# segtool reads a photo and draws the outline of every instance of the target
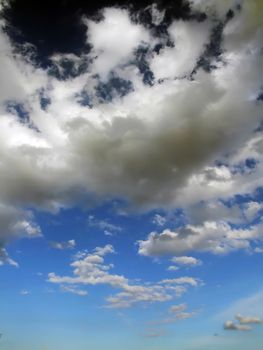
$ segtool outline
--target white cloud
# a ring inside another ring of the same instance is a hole
[[[190,256],[181,256],[179,257],[175,257],[171,259],[172,262],[179,265],[188,266],[197,266],[202,264],[202,262],[200,260]]]
[[[185,227],[180,228],[174,232],[167,229],[160,233],[153,232],[149,234],[146,240],[139,241],[139,254],[149,256],[172,255],[180,254],[193,251],[207,251],[216,254],[222,254],[241,249],[250,249],[250,241],[257,240],[262,240],[261,225],[244,229],[237,229],[233,228],[228,224],[224,222],[204,222],[204,225],[196,226],[188,225]]]
[[[94,61],[92,71],[101,75],[104,80],[108,73],[117,66],[128,62],[132,57],[134,51],[138,46],[144,42],[149,42],[150,37],[148,32],[140,25],[132,23],[127,10],[125,10],[114,8],[107,8],[103,10],[103,21],[96,22],[87,19],[85,22],[88,26],[87,35],[87,40],[93,47],[94,52],[93,55],[98,57]]]
[[[181,277],[173,279],[165,279],[159,282],[159,283],[164,284],[171,284],[188,285],[195,286],[195,287],[201,284],[203,282],[198,279],[192,277],[184,276],[186,277]]]
[[[80,296],[84,296],[88,295],[88,292],[84,290],[78,289],[74,287],[70,286],[63,286],[62,284],[61,289],[64,293],[65,292],[73,294]]]
[[[252,330],[252,326],[250,325],[261,324],[263,323],[263,321],[261,318],[257,317],[247,316],[243,316],[239,314],[238,313],[235,317],[238,322],[239,323],[236,323],[232,321],[226,321],[224,324],[224,329],[227,330],[231,330],[248,331]]]
[[[54,212],[81,203],[92,203],[116,197],[126,200],[133,206],[141,209],[187,207],[193,207],[201,201],[215,203],[219,198],[226,199],[237,194],[251,193],[262,184],[262,138],[255,130],[262,120],[262,103],[255,101],[262,88],[262,39],[259,14],[262,5],[257,1],[245,2],[243,9],[233,22],[229,22],[223,32],[222,45],[225,50],[220,57],[223,63],[215,63],[217,69],[208,74],[199,69],[190,79],[183,77],[191,72],[204,49],[210,35],[210,22],[214,20],[214,11],[222,19],[234,2],[196,0],[192,6],[207,12],[209,19],[202,23],[194,21],[176,21],[167,29],[175,45],[172,49],[165,46],[158,56],[151,52],[151,48],[158,40],[143,26],[132,22],[127,10],[108,8],[103,11],[104,19],[97,22],[87,19],[87,41],[93,45],[92,53],[81,57],[64,56],[74,62],[94,59],[88,71],[75,78],[59,81],[44,70],[35,68],[28,57],[13,53],[11,43],[3,29],[5,22],[1,21],[0,42],[0,79],[5,82],[0,89],[0,182],[1,204],[0,210],[1,244],[5,244],[14,237],[39,236],[41,232],[33,217],[24,208],[42,209]],[[250,249],[250,239],[260,236],[255,229],[237,230],[210,217],[174,232],[169,230],[149,235],[148,240],[140,242],[140,253],[145,255],[172,254],[183,254],[193,250],[223,253],[242,248]],[[100,102],[97,93],[97,84],[107,81],[108,74],[112,69],[116,76],[132,83],[133,91],[121,98],[115,96],[110,103]],[[143,41],[150,47],[146,59],[157,77],[168,77],[162,82],[154,82],[153,86],[143,84],[142,75],[134,64],[134,52]],[[21,120],[14,107],[8,110],[7,104],[11,101],[22,104],[28,113],[30,121]],[[93,108],[85,107],[79,104],[79,96],[84,90],[93,100]],[[40,90],[44,91],[51,102],[45,111],[39,104]],[[254,170],[244,166],[245,160],[251,157],[257,161]],[[52,58],[58,66],[61,59],[58,55]],[[160,12],[154,21],[161,21]],[[94,75],[97,71],[103,79]],[[207,210],[208,216],[213,210]]]
[[[252,328],[249,326],[235,323],[232,321],[226,321],[224,325],[224,329],[227,330],[233,330],[246,331],[250,331]]]
[[[167,220],[167,218],[166,217],[159,214],[155,214],[152,222],[157,225],[160,226],[164,226],[166,224]]]
[[[199,23],[195,21],[186,21],[181,20],[177,21],[174,21],[168,29],[169,34],[171,39],[174,44],[174,47],[165,47],[158,55],[156,54],[152,60],[150,66],[156,78],[156,79],[173,78],[181,78],[190,75],[196,66],[198,60],[205,49],[205,46],[209,41],[211,25],[209,22]]]
[[[169,312],[170,316],[156,321],[151,322],[152,324],[159,325],[166,325],[171,324],[177,322],[181,320],[185,320],[194,317],[199,312],[197,311],[188,312],[186,311],[187,307],[187,304],[177,304],[179,305],[174,305],[170,307]]]
[[[263,203],[260,203],[252,201],[246,204],[245,210],[245,214],[246,218],[250,221],[256,218],[259,213],[263,208]]]
[[[75,260],[70,264],[74,268],[73,272],[73,276],[59,276],[52,272],[48,276],[48,281],[57,284],[64,286],[62,288],[64,291],[66,284],[75,289],[75,286],[82,285],[108,285],[121,291],[106,298],[107,303],[105,307],[110,308],[128,308],[138,303],[166,302],[180,296],[186,292],[188,286],[195,286],[199,285],[199,280],[189,277],[183,277],[172,280],[163,280],[157,283],[134,284],[125,277],[121,275],[111,273],[110,271],[114,266],[111,264],[105,264],[104,260],[104,256],[114,252],[112,245],[107,245],[104,247],[98,247],[94,249],[94,253],[90,254],[86,253],[77,255]]]
[[[178,305],[174,305],[170,307],[169,312],[173,314],[174,313],[176,313],[181,312],[186,310],[187,306],[186,304],[180,304]]]
[[[74,239],[70,240],[69,240],[65,242],[50,242],[50,246],[55,249],[62,250],[69,249],[73,249],[76,245],[76,243]]]
[[[9,256],[5,248],[1,248],[0,246],[0,266],[5,264],[10,265],[15,267],[19,267],[18,263],[9,257]]]
[[[243,316],[239,314],[238,313],[235,317],[239,322],[241,324],[259,324],[263,323],[263,320],[262,319],[258,317],[244,316]]]
[[[110,236],[112,236],[122,231],[122,228],[119,226],[111,223],[106,220],[97,220],[93,215],[89,215],[88,219],[88,223],[90,227],[95,227],[103,231],[105,235]]]

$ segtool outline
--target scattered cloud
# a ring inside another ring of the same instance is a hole
[[[63,286],[62,284],[61,289],[62,290],[60,291],[65,292],[73,294],[80,296],[84,296],[88,295],[88,292],[84,290],[78,289],[74,287],[70,286]]]
[[[189,256],[181,256],[179,257],[174,257],[170,260],[176,265],[172,265],[168,267],[168,270],[171,271],[175,271],[179,269],[179,267],[191,267],[200,266],[202,263],[202,261],[196,258]]]
[[[248,331],[252,330],[252,327],[247,325],[243,325],[241,324],[235,323],[232,321],[226,321],[224,325],[224,329],[227,330],[233,330],[244,331]]]
[[[181,320],[185,320],[193,317],[197,315],[198,314],[198,310],[190,312],[186,311],[187,307],[187,304],[177,304],[179,305],[174,305],[170,307],[169,312],[170,315],[167,317],[156,321],[150,322],[153,324],[165,325],[172,324],[176,322]]]
[[[55,249],[62,250],[71,249],[75,248],[76,244],[75,240],[73,239],[71,240],[70,240],[63,242],[50,242],[50,246]]]
[[[5,20],[1,18],[0,29],[0,79],[6,82],[0,89],[0,135],[1,171],[0,183],[1,201],[0,206],[1,244],[5,245],[15,237],[37,237],[41,231],[32,213],[26,209],[45,210],[55,213],[61,209],[84,203],[96,204],[108,199],[119,198],[139,210],[195,207],[199,202],[216,203],[219,199],[228,199],[238,194],[251,194],[262,185],[262,135],[257,131],[262,120],[262,104],[258,99],[262,86],[262,69],[260,20],[257,15],[260,4],[256,1],[247,2],[231,21],[226,21],[226,14],[235,2],[191,1],[191,11],[204,11],[207,15],[203,21],[189,20],[172,20],[167,29],[166,39],[138,21],[132,21],[129,10],[117,8],[105,8],[98,19],[83,18],[83,24],[86,28],[86,43],[91,45],[91,51],[78,55],[57,53],[50,59],[60,72],[64,71],[64,62],[74,62],[72,79],[60,78],[31,61],[32,47],[14,53],[14,48],[5,28]],[[140,241],[140,254],[150,255],[184,253],[194,250],[218,253],[249,248],[250,240],[235,237],[252,233],[232,229],[229,225],[221,205],[222,219],[213,218],[213,210],[208,209],[203,221],[193,222],[175,232],[167,231],[151,234],[146,241]],[[220,18],[222,25],[220,57],[213,57],[207,70],[199,63],[210,44],[216,18]],[[95,222],[109,236],[121,229],[109,222]],[[245,211],[247,220],[253,220],[255,212],[261,209],[261,204],[250,203]],[[144,71],[138,62],[139,55],[151,74],[151,83],[144,83]],[[152,6],[151,11],[154,22],[161,23],[165,14]],[[165,221],[159,216],[155,216],[156,225],[163,226]],[[82,71],[77,68],[84,62],[89,62]],[[169,241],[171,249],[166,247],[164,240]]]
[[[30,295],[31,293],[31,291],[24,289],[22,290],[21,290],[19,294],[22,295],[27,296],[25,295]]]
[[[239,314],[238,313],[235,317],[239,322],[241,324],[259,324],[263,323],[263,320],[261,318],[257,317],[243,316]]]
[[[88,223],[90,227],[94,227],[99,229],[104,232],[105,235],[108,236],[112,236],[122,231],[122,228],[119,226],[115,225],[111,223],[106,220],[97,220],[93,215],[89,215],[88,219]]]
[[[59,276],[52,272],[48,274],[48,280],[49,282],[62,285],[64,289],[66,284],[74,287],[80,285],[108,285],[121,291],[114,295],[107,297],[107,308],[127,308],[139,303],[144,303],[163,302],[168,301],[180,296],[187,291],[188,286],[197,286],[202,283],[198,280],[190,277],[183,277],[172,280],[163,280],[157,283],[151,283],[135,284],[127,278],[121,275],[111,273],[110,271],[114,266],[111,264],[105,264],[104,259],[105,255],[115,253],[114,248],[110,245],[105,245],[107,246],[95,248],[93,253],[89,253],[77,254],[74,261],[70,264],[74,268],[73,272],[73,276]]]
[[[237,314],[235,317],[238,322],[228,321],[225,322],[224,327],[225,330],[232,330],[245,331],[249,331],[253,329],[252,326],[254,325],[261,324],[263,323],[263,319],[259,317],[245,316],[240,315],[242,314]]]
[[[9,257],[9,256],[5,248],[1,248],[0,246],[0,266],[5,264],[10,265],[15,267],[19,267],[18,263]]]
[[[164,226],[166,224],[167,220],[167,218],[166,217],[159,214],[155,214],[153,219],[152,221],[155,225],[160,226]]]
[[[165,279],[159,282],[159,283],[164,284],[173,284],[186,285],[197,286],[201,284],[203,282],[196,278],[186,276],[184,277],[180,277],[172,279]]]
[[[175,255],[194,251],[205,252],[210,252],[214,254],[225,254],[237,250],[244,249],[248,250],[251,248],[250,243],[251,241],[262,240],[261,225],[244,228],[232,228],[231,225],[225,222],[204,222],[203,225],[197,226],[188,225],[177,230],[173,231],[166,229],[159,234],[156,231],[149,234],[146,240],[141,240],[138,242],[139,246],[139,254],[147,256]]]

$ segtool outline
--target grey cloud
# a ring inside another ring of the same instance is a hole
[[[164,81],[156,82],[151,86],[143,84],[139,70],[131,62],[136,48],[140,46],[142,41],[150,47],[154,39],[147,29],[131,21],[127,10],[105,9],[103,21],[83,20],[87,25],[87,39],[93,46],[92,56],[98,56],[88,70],[70,80],[60,81],[43,70],[34,68],[29,58],[13,54],[10,41],[1,28],[0,45],[2,54],[0,58],[0,76],[5,83],[0,88],[0,157],[0,189],[2,206],[10,211],[18,211],[23,220],[17,223],[4,208],[0,214],[1,236],[4,243],[11,238],[39,231],[38,227],[23,209],[29,207],[56,212],[60,209],[83,203],[96,203],[105,199],[118,197],[128,201],[130,205],[141,209],[181,207],[232,195],[240,192],[249,193],[262,184],[262,159],[260,143],[255,142],[255,131],[262,119],[262,105],[254,100],[262,86],[262,57],[260,51],[262,39],[259,33],[259,20],[251,22],[249,4],[242,11],[242,21],[237,23],[238,32],[229,24],[223,34],[223,43],[226,49],[221,58],[225,64],[216,63],[216,68],[209,75],[200,69],[189,79],[181,75],[193,68],[192,59],[183,47],[176,52],[168,50],[172,60],[180,57],[180,79],[175,79],[171,71]],[[219,223],[215,229],[206,224],[197,223],[176,233],[168,232],[150,235],[148,241],[140,242],[140,253],[147,255],[169,252],[182,253],[195,249],[216,252],[223,252],[249,246],[248,239],[232,239],[235,233]],[[95,95],[98,80],[105,82],[110,70],[118,77],[132,82],[134,89],[125,96],[113,98],[112,103],[100,103],[96,98],[92,108],[81,105],[76,97],[83,91]],[[184,37],[191,42],[197,23],[190,21],[182,23],[175,20],[170,29],[171,35]],[[5,103],[10,100],[27,105],[29,123],[22,123],[17,116],[6,110]],[[208,22],[200,25],[202,29],[195,43],[195,62],[203,51],[210,28]],[[257,158],[257,166],[253,172],[237,173],[233,169],[252,154]],[[39,103],[39,91],[45,91],[50,102],[47,109],[42,109]],[[148,55],[148,64],[159,71],[158,60],[154,55]],[[76,63],[76,68],[84,60],[92,57],[75,57],[67,57]],[[224,12],[226,8],[213,1],[218,13]],[[217,230],[221,230],[231,238],[227,242]],[[59,55],[52,58],[57,65],[62,66]],[[225,161],[226,166],[214,166],[216,160]],[[207,1],[202,0],[198,5],[203,6]],[[238,36],[238,45],[232,44]],[[93,76],[98,72],[102,78]],[[170,249],[165,242],[172,243]]]

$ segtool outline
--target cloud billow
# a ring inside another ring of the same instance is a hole
[[[15,236],[39,236],[41,231],[28,208],[53,212],[85,202],[100,201],[110,198],[122,198],[134,207],[141,209],[188,207],[200,202],[233,196],[238,193],[251,193],[261,186],[262,156],[262,135],[256,131],[262,120],[262,102],[257,100],[262,87],[262,30],[260,20],[248,3],[229,20],[225,20],[229,10],[235,7],[231,0],[228,7],[213,1],[207,8],[207,1],[191,1],[192,12],[207,10],[206,18],[200,22],[194,17],[187,20],[176,19],[163,23],[166,28],[166,38],[139,21],[134,21],[127,9],[109,8],[102,10],[99,20],[83,17],[81,25],[85,27],[85,44],[90,47],[90,51],[50,54],[49,60],[63,73],[65,59],[69,60],[76,69],[75,76],[62,80],[51,74],[48,69],[37,67],[26,50],[14,53],[13,45],[4,28],[5,20],[1,19],[0,45],[1,53],[0,78],[7,83],[0,88],[0,155],[0,199],[1,241],[4,245]],[[160,234],[151,234],[145,242],[140,242],[140,253],[150,256],[153,244],[166,238],[177,247],[171,253],[184,253],[190,250],[231,251],[240,246],[247,247],[250,239],[258,238],[257,229],[250,228],[248,233],[237,232],[225,223],[208,221],[201,224],[180,228],[178,233],[165,231]],[[213,60],[214,68],[209,73],[197,64],[207,49],[216,19],[223,23],[220,60]],[[152,84],[145,84],[143,74],[136,62],[136,54],[141,47],[148,51],[144,58],[152,75]],[[14,109],[5,108],[8,101],[27,110],[27,119],[22,123]],[[125,82],[125,91],[119,94],[119,88],[112,91],[106,87],[112,83],[112,78],[116,82]],[[105,88],[110,97],[102,100],[98,93],[98,87]],[[159,25],[165,19],[155,8],[154,20]],[[89,97],[92,103],[86,105],[78,102],[81,94]],[[246,164],[247,159],[255,160],[255,166],[252,170]],[[40,96],[45,96],[47,102],[43,108]],[[84,62],[90,62],[82,69],[77,68]],[[217,233],[222,230],[229,239]],[[156,53],[156,45],[160,45],[160,52]],[[167,36],[170,42],[167,46]]]

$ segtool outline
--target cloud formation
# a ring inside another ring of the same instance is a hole
[[[79,290],[77,286],[82,285],[86,286],[93,285],[108,285],[121,291],[114,295],[107,297],[106,308],[128,308],[136,304],[141,303],[163,302],[168,301],[180,296],[187,291],[187,287],[195,287],[200,284],[200,280],[190,277],[181,277],[173,280],[169,279],[160,281],[156,283],[151,283],[135,284],[127,278],[121,275],[111,273],[110,270],[114,267],[113,264],[105,264],[104,258],[107,254],[111,254],[115,252],[113,246],[108,245],[95,248],[93,253],[80,252],[76,255],[74,260],[70,265],[74,268],[73,272],[73,276],[59,276],[51,271],[48,276],[48,281],[55,284],[59,284],[63,291],[79,294]],[[81,290],[81,295],[84,293]]]
[[[39,236],[41,231],[34,219],[32,210],[43,210],[54,212],[76,205],[91,205],[113,198],[120,198],[138,209],[192,207],[201,202],[216,201],[220,198],[227,199],[238,194],[251,194],[262,185],[262,137],[259,126],[262,121],[262,102],[259,97],[262,92],[262,21],[257,14],[257,8],[262,8],[258,1],[244,1],[242,8],[237,11],[234,1],[191,1],[191,12],[204,11],[207,16],[201,23],[193,17],[186,21],[175,20],[168,26],[165,38],[146,25],[132,19],[127,9],[105,8],[100,19],[83,18],[87,41],[93,49],[88,53],[84,50],[80,55],[59,53],[50,58],[53,68],[37,68],[32,59],[35,48],[27,44],[15,51],[11,41],[4,29],[5,21],[1,19],[0,42],[0,79],[6,82],[0,89],[0,194],[0,244],[5,245],[14,237]],[[259,236],[255,227],[244,230],[232,228],[228,223],[204,218],[203,222],[190,224],[175,231],[164,230],[161,234],[151,233],[146,240],[140,242],[140,253],[144,255],[181,254],[194,250],[218,253],[249,247],[250,241]],[[219,21],[222,25],[219,57],[211,55],[209,67],[203,68],[201,62],[209,47],[215,25]],[[154,22],[165,25],[162,14],[152,10]],[[247,220],[253,219],[253,213],[257,208],[249,207],[247,211]],[[144,75],[147,70],[152,78],[146,83]],[[71,65],[72,75],[65,68],[65,61]],[[234,13],[233,18],[227,18],[230,8]],[[57,74],[51,71],[57,66]]]
[[[232,228],[228,223],[222,222],[204,222],[204,225],[196,226],[188,225],[185,227],[180,228],[174,232],[168,229],[166,229],[159,234],[156,231],[149,234],[146,240],[141,240],[138,242],[139,246],[139,254],[147,256],[176,255],[194,251],[209,252],[216,254],[222,254],[241,249],[250,249],[250,241],[257,240],[262,240],[262,232],[261,225],[244,229],[240,228]]]

